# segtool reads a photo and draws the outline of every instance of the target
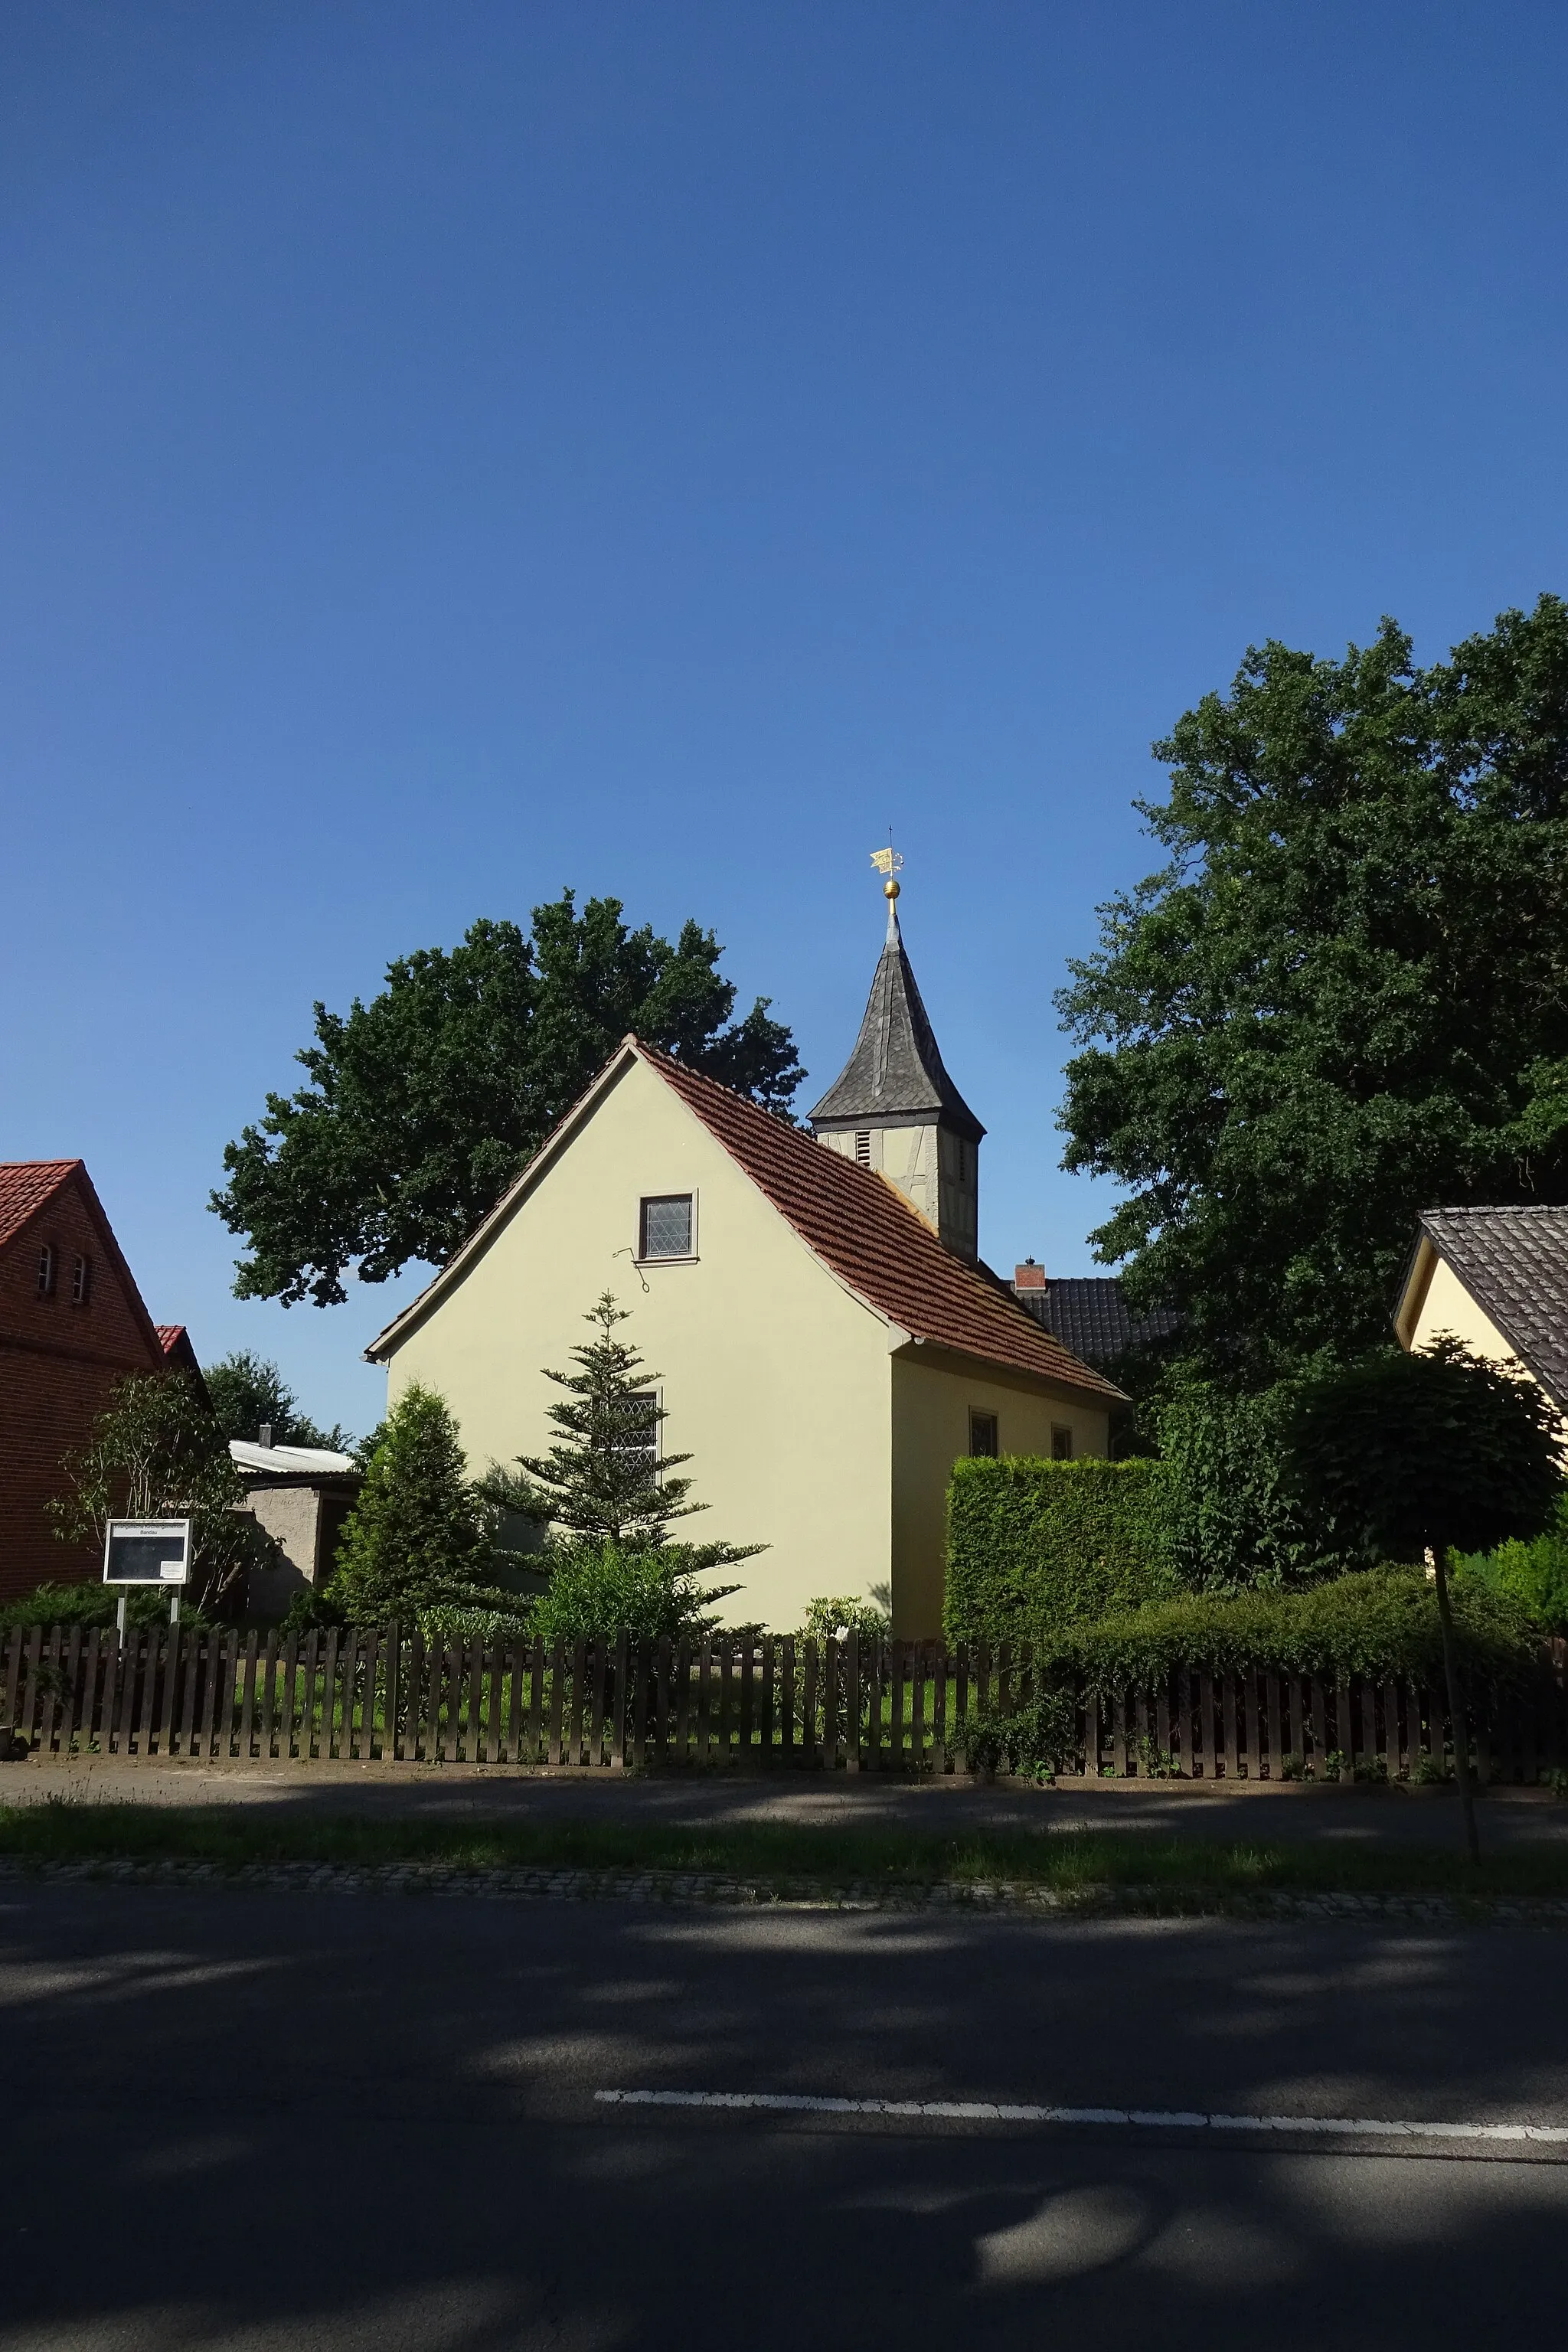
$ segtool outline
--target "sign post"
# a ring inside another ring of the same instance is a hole
[[[124,1638],[129,1588],[154,1586],[170,1590],[171,1626],[178,1623],[180,1591],[189,1579],[192,1547],[192,1521],[187,1519],[110,1520],[106,1532],[102,1581],[121,1587],[117,1613],[118,1631]]]

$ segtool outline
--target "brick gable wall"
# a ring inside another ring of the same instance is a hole
[[[74,1173],[0,1250],[0,1599],[21,1595],[44,1580],[74,1582],[99,1573],[96,1547],[65,1547],[50,1531],[44,1506],[60,1489],[60,1457],[86,1440],[116,1381],[128,1372],[160,1369],[163,1357],[142,1307],[81,1177]],[[37,1294],[39,1250],[47,1243],[56,1251],[55,1290],[47,1300]],[[72,1262],[79,1254],[91,1262],[91,1288],[85,1306],[71,1301]]]

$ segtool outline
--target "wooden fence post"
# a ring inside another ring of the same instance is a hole
[[[774,1698],[774,1683],[776,1654],[775,1638],[770,1633],[763,1639],[761,1659],[761,1701],[759,1728],[759,1762],[770,1766],[773,1763],[773,1738],[775,1714]]]
[[[802,1704],[802,1741],[803,1758],[807,1766],[816,1766],[825,1760],[826,1750],[819,1748],[817,1730],[819,1673],[819,1645],[816,1638],[808,1636],[805,1642]]]
[[[668,1635],[660,1636],[657,1645],[654,1672],[655,1723],[654,1742],[656,1758],[661,1766],[668,1763],[669,1757],[669,1689],[671,1661],[671,1643]]]
[[[536,1765],[545,1758],[542,1748],[544,1660],[542,1637],[535,1635],[530,1655],[530,1688],[526,1759],[530,1765]]]
[[[506,1644],[499,1632],[492,1635],[489,1653],[489,1679],[483,1761],[493,1766],[500,1760],[501,1753]]]
[[[254,1628],[247,1634],[244,1655],[243,1698],[239,1740],[239,1755],[242,1760],[251,1760],[255,1717],[256,1683],[259,1635]],[[172,1641],[169,1679],[172,1685],[174,1678],[174,1644]]]
[[[616,1717],[609,1742],[609,1758],[616,1771],[626,1771],[626,1719],[630,1691],[626,1676],[628,1651],[625,1632],[616,1634]]]
[[[682,1767],[691,1762],[692,1714],[691,1649],[689,1637],[683,1635],[676,1646],[674,1665],[675,1684],[675,1759]]]
[[[549,1732],[549,1762],[553,1766],[562,1765],[563,1751],[564,1678],[565,1673],[563,1643],[558,1637],[552,1644],[551,1673],[551,1705]]]
[[[782,1764],[794,1763],[797,1750],[795,1733],[795,1645],[793,1636],[784,1636],[781,1645],[780,1748]]]

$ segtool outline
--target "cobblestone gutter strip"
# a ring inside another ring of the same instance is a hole
[[[571,1868],[468,1867],[415,1863],[364,1866],[302,1862],[230,1864],[179,1859],[94,1859],[50,1862],[0,1857],[0,1884],[38,1881],[293,1892],[362,1893],[492,1900],[620,1901],[638,1904],[924,1914],[942,1910],[996,1916],[1070,1917],[1117,1913],[1289,1919],[1373,1920],[1420,1925],[1497,1922],[1568,1927],[1568,1897],[1479,1898],[1465,1902],[1440,1895],[1217,1892],[1209,1889],[1099,1885],[1062,1892],[1023,1882],[937,1882],[923,1885],[853,1881],[838,1885],[813,1879],[750,1880],[721,1874]]]

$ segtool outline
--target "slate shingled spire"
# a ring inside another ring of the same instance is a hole
[[[895,900],[889,898],[887,941],[878,965],[857,1044],[842,1073],[808,1115],[818,1134],[826,1127],[900,1126],[936,1118],[977,1145],[985,1132],[945,1069],[902,940]]]
[[[846,1068],[808,1115],[816,1139],[883,1171],[934,1226],[946,1244],[973,1262],[977,1254],[977,1148],[985,1132],[946,1071],[901,937],[897,910],[898,882],[888,885],[888,931],[858,1036]]]

